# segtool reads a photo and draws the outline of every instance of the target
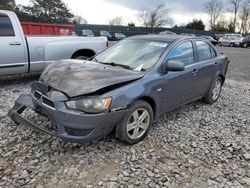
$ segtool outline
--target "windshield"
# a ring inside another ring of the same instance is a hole
[[[112,46],[95,57],[95,60],[99,62],[103,62],[105,63],[121,65],[129,67],[131,69],[138,71],[145,71],[153,67],[157,62],[169,44],[168,42],[151,41],[147,40],[135,39],[126,39]]]
[[[214,39],[210,36],[206,36],[205,38],[212,40]]]
[[[105,35],[109,35],[109,32],[107,31],[101,31],[101,34]]]
[[[238,34],[240,35],[234,35],[234,37],[241,38],[242,38],[242,35]]]

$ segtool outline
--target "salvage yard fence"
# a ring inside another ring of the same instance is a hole
[[[206,31],[189,29],[181,28],[154,28],[154,32],[150,27],[138,27],[120,26],[102,25],[82,24],[78,24],[74,26],[74,30],[76,34],[81,36],[82,34],[82,30],[87,29],[89,29],[93,31],[96,37],[100,35],[100,31],[103,30],[109,31],[111,34],[116,33],[122,33],[126,35],[126,36],[130,36],[142,34],[157,33],[161,32],[166,30],[174,32],[178,34],[186,33],[198,35],[197,36],[205,35],[213,37],[215,33],[211,31]]]

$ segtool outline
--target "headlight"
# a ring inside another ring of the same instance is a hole
[[[113,98],[109,97],[107,98],[101,99],[95,98],[85,99],[81,100],[71,101],[66,102],[66,106],[69,108],[81,111],[88,113],[98,113],[103,112],[108,109],[109,109],[112,99]]]

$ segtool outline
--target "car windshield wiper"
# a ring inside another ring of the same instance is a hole
[[[126,69],[131,69],[129,70],[133,69],[131,67],[127,65],[119,64],[112,62],[100,62],[96,61],[99,63],[112,66],[119,66]]]

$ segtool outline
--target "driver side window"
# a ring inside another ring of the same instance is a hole
[[[191,41],[186,41],[188,42],[184,42],[175,47],[170,53],[169,58],[168,56],[168,61],[174,60],[172,61],[178,61],[183,62],[185,66],[186,66],[190,65],[194,63],[194,53],[193,46]]]

